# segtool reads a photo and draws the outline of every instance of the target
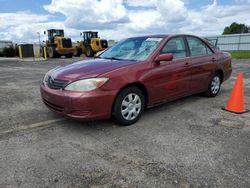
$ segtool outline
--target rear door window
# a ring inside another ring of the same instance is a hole
[[[204,42],[197,38],[193,37],[187,37],[187,40],[190,51],[191,54],[189,55],[194,56],[203,56],[214,53],[211,50]]]

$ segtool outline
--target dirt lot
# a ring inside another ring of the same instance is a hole
[[[139,122],[132,126],[124,127],[119,126],[108,120],[104,121],[84,123],[58,116],[47,109],[43,104],[40,98],[39,87],[45,73],[51,68],[63,64],[67,64],[78,59],[69,60],[62,59],[44,62],[21,62],[0,60],[0,105],[1,109],[0,118],[0,187],[119,187],[169,187],[189,188],[194,187],[235,187],[240,188],[249,187],[250,183],[250,113],[239,115],[232,114],[221,110],[221,106],[225,106],[238,71],[244,71],[245,93],[246,106],[250,109],[250,60],[234,60],[233,64],[234,70],[231,79],[223,84],[221,94],[215,98],[206,98],[200,95],[196,95],[163,105],[146,111]]]

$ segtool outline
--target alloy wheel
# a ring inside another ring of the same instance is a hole
[[[212,81],[211,84],[211,90],[212,94],[217,94],[219,92],[220,88],[220,87],[221,82],[219,76],[215,76]]]

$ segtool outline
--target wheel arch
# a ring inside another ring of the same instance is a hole
[[[131,87],[136,87],[141,90],[145,98],[145,108],[147,107],[149,99],[147,87],[146,89],[145,85],[140,82],[132,82],[134,83],[130,83],[122,87],[116,95],[114,100],[112,106],[111,112],[113,112],[115,102],[120,93],[125,89]]]
[[[217,69],[215,72],[215,74],[218,74],[220,76],[221,80],[222,83],[224,80],[224,73],[221,69]]]

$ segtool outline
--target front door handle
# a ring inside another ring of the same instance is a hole
[[[217,61],[216,58],[212,58],[211,60],[212,62],[216,62]]]
[[[184,66],[184,67],[188,67],[189,66],[189,62],[186,62]]]

